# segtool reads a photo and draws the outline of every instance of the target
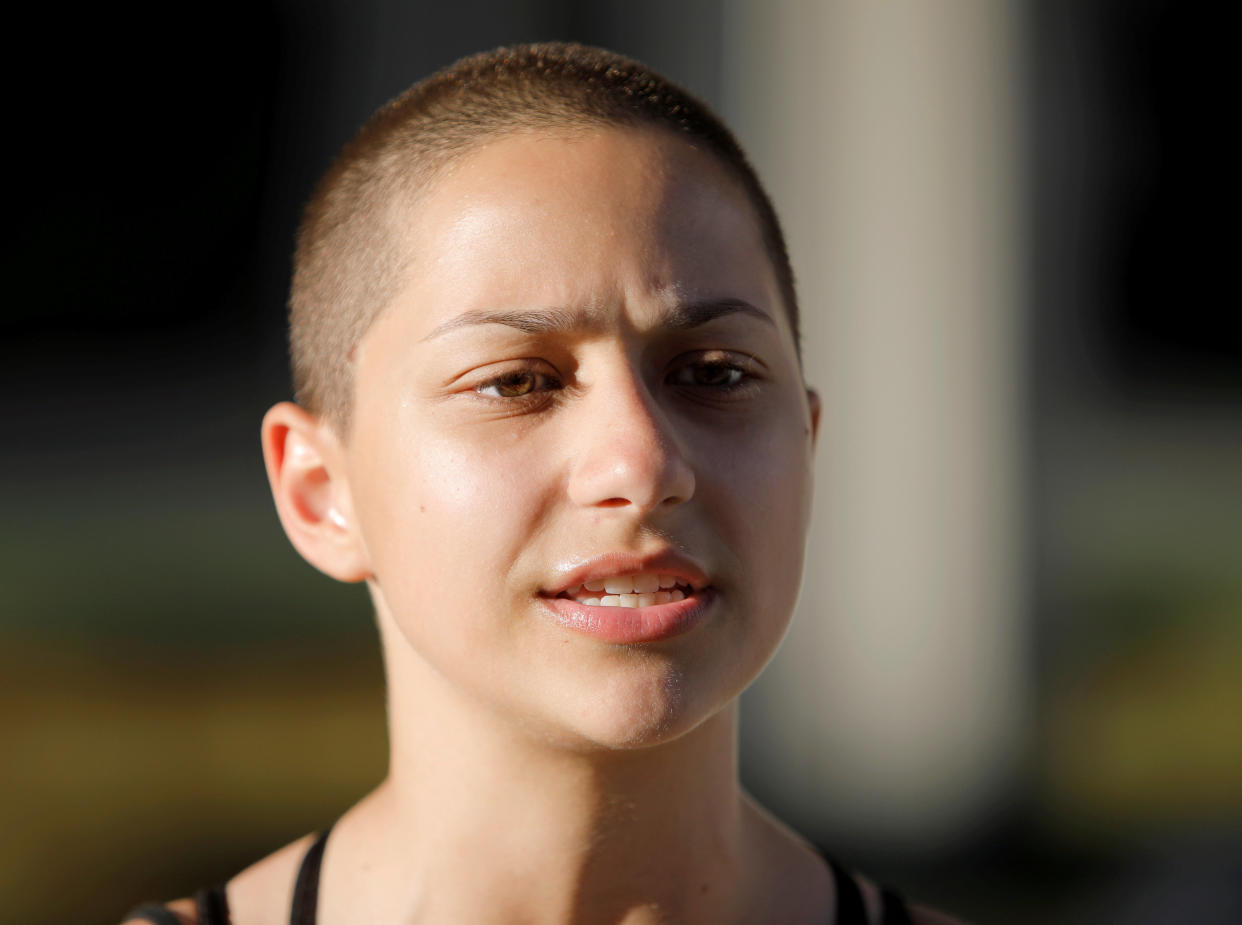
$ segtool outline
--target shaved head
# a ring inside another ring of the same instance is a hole
[[[503,48],[469,57],[421,81],[379,110],[346,146],[320,182],[306,208],[298,234],[290,301],[290,336],[295,393],[299,403],[347,436],[353,398],[352,351],[398,290],[413,259],[406,232],[411,212],[444,169],[488,140],[510,134],[530,132],[570,133],[617,127],[659,127],[716,156],[742,188],[753,206],[797,344],[799,325],[793,276],[777,216],[758,178],[731,133],[703,102],[635,61],[604,50],[571,44],[552,43]]]

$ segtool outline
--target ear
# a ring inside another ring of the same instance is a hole
[[[817,391],[808,387],[806,391],[810,417],[810,430],[811,444],[813,449],[817,444],[821,413],[822,403]]]
[[[343,447],[332,428],[292,402],[282,402],[272,407],[263,418],[261,437],[266,469],[280,521],[293,546],[313,566],[331,577],[347,582],[358,582],[370,576],[369,558],[355,519],[344,463]]]

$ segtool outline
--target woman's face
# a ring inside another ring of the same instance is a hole
[[[492,141],[457,162],[420,200],[408,221],[409,281],[361,341],[355,356],[355,413],[345,457],[354,518],[365,542],[377,601],[409,644],[451,691],[492,708],[521,727],[575,746],[638,747],[683,734],[733,700],[767,662],[785,631],[798,592],[810,496],[814,418],[773,269],[746,196],[714,158],[663,131],[609,129],[571,134],[521,134]]]

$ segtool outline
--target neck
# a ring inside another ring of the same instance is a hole
[[[732,703],[684,735],[650,747],[620,750],[550,740],[459,694],[397,638],[388,638],[385,649],[388,654],[391,765],[388,780],[344,819],[329,848],[354,875],[337,879],[338,889],[325,889],[325,922],[358,919],[389,921],[656,922],[721,922],[731,920],[745,904],[748,871],[756,866],[745,856],[754,814],[742,797],[736,774],[736,703]]]

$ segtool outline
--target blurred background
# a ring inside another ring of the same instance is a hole
[[[801,286],[808,377],[826,399],[815,522],[800,613],[781,653],[743,703],[743,773],[750,789],[804,834],[877,877],[979,923],[1221,923],[1242,921],[1242,338],[1232,302],[1239,146],[1226,135],[1237,58],[1215,13],[1157,0],[873,2],[470,0],[441,4],[372,0],[272,0],[135,11],[25,7],[8,29],[29,63],[9,58],[6,280],[0,371],[0,898],[14,922],[111,922],[138,899],[183,895],[332,820],[381,777],[386,762],[381,667],[364,591],[323,579],[292,552],[272,513],[256,437],[263,410],[289,395],[283,323],[289,258],[299,206],[334,153],[380,103],[459,55],[510,42],[568,38],[611,47],[646,61],[714,104],[750,151],[783,216]]]

